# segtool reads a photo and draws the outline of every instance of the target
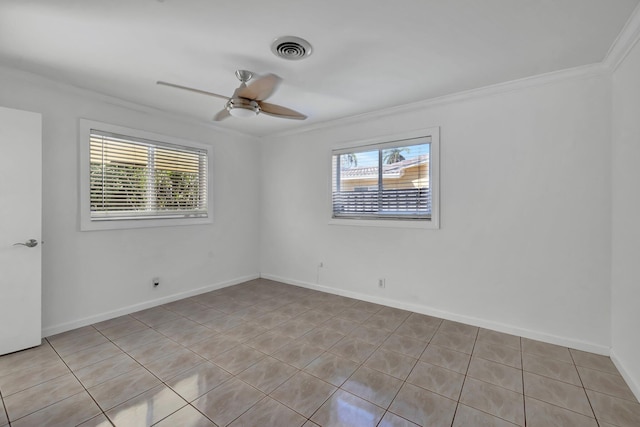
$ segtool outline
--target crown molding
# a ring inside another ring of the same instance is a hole
[[[263,136],[267,138],[291,136],[358,123],[362,121],[369,121],[389,116],[402,114],[449,104],[526,89],[527,88],[546,85],[570,79],[585,78],[607,74],[601,62],[587,65],[541,74],[473,89],[415,102],[342,118],[322,122],[296,129],[281,132],[277,132]]]
[[[602,62],[604,68],[612,72],[617,69],[640,39],[640,4],[637,5],[622,30],[614,41]]]
[[[188,125],[196,125],[209,128],[218,132],[225,134],[247,138],[260,139],[257,136],[242,132],[217,126],[214,122],[210,122],[171,112],[146,105],[126,100],[85,88],[39,75],[34,73],[0,65],[0,76],[4,75],[15,79],[20,80],[32,85],[39,85],[66,93],[86,98],[107,104],[141,113],[176,121]]]

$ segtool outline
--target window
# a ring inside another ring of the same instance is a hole
[[[81,125],[82,169],[82,229],[125,228],[210,222],[209,171],[209,157],[210,147],[202,146],[189,142],[105,124],[82,120]]]
[[[428,131],[397,136],[390,139],[371,141],[354,146],[332,150],[332,219],[337,220],[350,220],[341,223],[353,223],[357,225],[404,225],[412,221],[414,225],[420,223],[428,228],[438,228],[438,133],[436,128]],[[387,222],[366,223],[366,220],[391,220]],[[356,223],[354,220],[363,220]]]

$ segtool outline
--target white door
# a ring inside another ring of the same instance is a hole
[[[0,355],[39,345],[41,341],[41,192],[42,186],[41,157],[42,143],[41,114],[0,107]]]

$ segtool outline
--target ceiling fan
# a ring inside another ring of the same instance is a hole
[[[194,92],[227,100],[225,108],[216,114],[213,119],[215,121],[220,121],[225,119],[230,116],[239,117],[251,117],[261,113],[275,117],[290,119],[303,120],[307,118],[307,116],[291,109],[271,103],[264,102],[264,100],[271,96],[280,83],[282,79],[274,74],[268,74],[254,80],[251,84],[247,85],[247,82],[253,78],[253,73],[246,70],[238,70],[234,73],[241,83],[239,87],[234,91],[233,95],[229,97],[198,89],[157,80],[157,84],[163,85]]]

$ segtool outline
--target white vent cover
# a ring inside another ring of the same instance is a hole
[[[275,39],[271,45],[271,51],[277,56],[289,60],[299,60],[308,57],[312,52],[312,48],[309,42],[301,38],[293,36],[285,36]]]

